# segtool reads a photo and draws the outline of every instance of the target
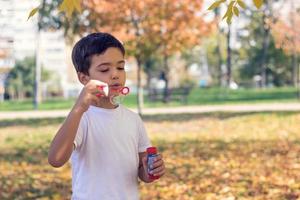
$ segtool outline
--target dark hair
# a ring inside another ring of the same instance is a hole
[[[88,71],[90,67],[91,57],[94,55],[96,55],[104,53],[107,49],[111,47],[115,47],[119,49],[122,53],[124,55],[125,55],[125,51],[124,47],[119,40],[115,38],[115,37],[108,33],[97,32],[99,33],[94,33],[90,34],[85,37],[81,38],[75,45],[73,48],[72,53],[72,61],[75,68],[77,72],[81,72],[88,75]]]

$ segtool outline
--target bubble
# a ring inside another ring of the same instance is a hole
[[[126,95],[129,94],[129,90],[130,91],[128,87],[122,87],[118,92],[119,94],[118,95],[114,95],[110,97],[110,102],[114,105],[118,105],[122,103]]]
[[[125,96],[123,95],[113,95],[115,96],[111,96],[110,99],[111,103],[114,105],[120,105],[123,101]]]

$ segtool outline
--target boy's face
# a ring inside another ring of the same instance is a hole
[[[125,68],[124,70],[125,62],[124,57],[122,53],[119,49],[114,47],[109,47],[104,53],[97,55],[93,55],[91,58],[91,64],[89,70],[89,75],[85,75],[87,81],[91,80],[98,80],[104,82],[108,84],[110,88],[110,93],[114,93],[123,86],[125,85],[126,77]]]

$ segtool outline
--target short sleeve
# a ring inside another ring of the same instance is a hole
[[[139,126],[138,131],[139,131],[138,136],[139,134],[138,141],[139,139],[138,144],[138,151],[141,152],[145,152],[147,148],[151,146],[151,144],[149,138],[148,138],[146,130],[142,121],[140,117],[138,115],[138,128]]]
[[[86,134],[87,126],[87,122],[86,115],[84,114],[81,119],[78,127],[77,131],[74,141],[75,150],[76,149],[80,148],[81,144],[82,146],[84,135]]]

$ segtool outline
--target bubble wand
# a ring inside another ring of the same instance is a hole
[[[124,86],[126,87],[122,87],[119,89],[110,89],[118,92],[118,94],[113,95],[109,96],[109,98],[110,102],[114,105],[118,105],[122,103],[126,95],[128,95],[130,91],[129,87],[128,87]],[[107,84],[101,85],[97,86],[98,89],[104,92],[104,94],[99,93],[95,95],[99,97],[104,96],[108,96],[109,92],[109,86]]]

